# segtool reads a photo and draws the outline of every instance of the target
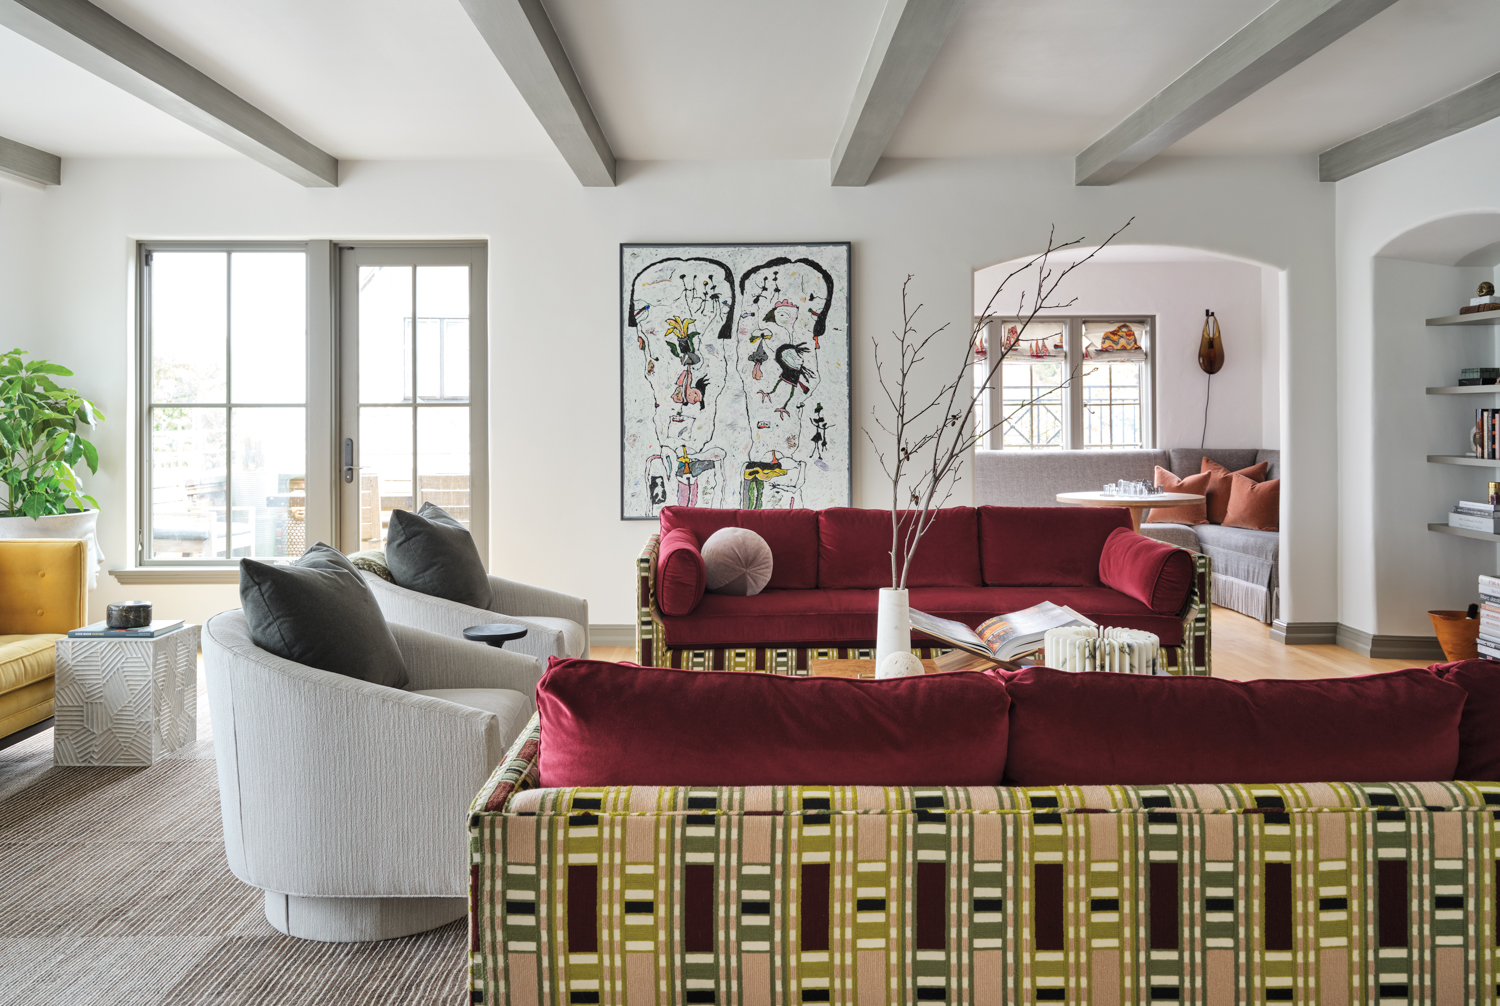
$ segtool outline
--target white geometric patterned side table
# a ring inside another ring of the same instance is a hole
[[[55,695],[54,764],[58,766],[149,766],[160,756],[196,739],[196,658],[200,626],[190,625],[153,639],[80,638],[55,641]]]

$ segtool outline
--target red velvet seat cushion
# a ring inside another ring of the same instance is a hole
[[[1174,614],[1181,611],[1187,600],[1195,572],[1194,563],[1188,551],[1143,536],[1129,529],[1119,527],[1107,537],[1099,562],[1099,575],[1103,583],[1144,603],[1159,614]]]
[[[535,693],[541,722],[540,784],[544,786],[669,785],[740,786],[802,784],[869,785],[995,785],[1003,777],[1009,700],[997,678],[971,672],[878,681],[668,670],[553,658]]]
[[[706,568],[699,547],[699,541],[691,531],[679,528],[664,533],[658,546],[656,590],[658,608],[666,615],[686,615],[693,611],[704,596],[706,588]]]
[[[1464,689],[1468,696],[1463,712],[1460,728],[1459,758],[1454,778],[1467,781],[1500,781],[1500,661],[1485,659],[1474,659],[1452,663],[1432,665],[1430,669],[1441,678]]]
[[[874,646],[878,592],[868,589],[769,591],[750,597],[706,594],[688,616],[663,618],[668,647],[718,647],[803,646],[816,643]],[[910,606],[937,616],[961,621],[973,628],[996,614],[1022,609],[1048,600],[1069,606],[1101,624],[1141,629],[1157,634],[1164,645],[1181,645],[1182,621],[1174,615],[1160,615],[1136,599],[1106,587],[933,587],[909,589]]]
[[[756,532],[766,541],[772,551],[773,569],[767,588],[808,589],[817,587],[818,537],[818,510],[755,510],[700,508],[669,506],[660,511],[659,519],[662,533],[679,528],[690,529],[700,544],[716,531],[726,527],[741,527]]]
[[[826,589],[891,587],[892,524],[890,511],[848,508],[831,508],[818,511],[819,523],[818,586]],[[906,579],[906,587],[947,586],[977,586],[981,584],[977,517],[973,507],[956,507],[939,509],[918,546]]]
[[[1046,668],[1029,668],[1019,672],[990,672],[1004,680],[1012,702],[1006,779],[1018,785],[1102,784],[1359,782],[1452,780],[1459,756],[1460,721],[1466,696],[1464,690],[1423,669],[1339,679],[1235,681],[1201,677],[1156,677],[1103,673],[1069,673]]]
[[[1099,561],[1107,537],[1118,528],[1132,528],[1129,512],[1122,508],[1073,507],[1002,507],[986,506],[978,508],[980,547],[984,583],[989,586],[1100,586]]]

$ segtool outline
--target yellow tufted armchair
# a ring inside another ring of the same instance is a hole
[[[74,539],[0,539],[0,740],[54,716],[54,640],[87,623],[87,575],[88,543]]]

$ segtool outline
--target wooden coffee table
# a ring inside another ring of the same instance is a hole
[[[1201,494],[1179,493],[1163,493],[1147,496],[1106,495],[1100,492],[1071,492],[1056,494],[1057,501],[1074,505],[1104,507],[1120,507],[1129,509],[1134,530],[1139,534],[1144,511],[1148,509],[1186,506],[1204,502],[1207,498]]]
[[[875,675],[875,661],[871,659],[827,659],[809,661],[809,676],[869,679],[873,680]],[[934,659],[922,659],[924,674],[941,673],[964,670],[983,670],[998,666],[993,662],[956,650]],[[999,664],[1002,668],[1015,670],[1020,668],[1020,664],[1006,661]]]

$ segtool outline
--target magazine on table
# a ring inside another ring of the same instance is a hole
[[[81,628],[70,630],[67,634],[69,638],[103,638],[126,639],[146,639],[155,638],[176,630],[184,625],[184,620],[155,620],[146,626],[130,628],[110,629],[104,620]]]
[[[940,618],[915,609],[910,610],[910,627],[949,645],[975,655],[997,661],[1008,661],[1041,646],[1048,630],[1068,626],[1093,627],[1097,624],[1069,607],[1047,601],[1020,611],[998,615],[980,624],[976,630],[956,621]]]

